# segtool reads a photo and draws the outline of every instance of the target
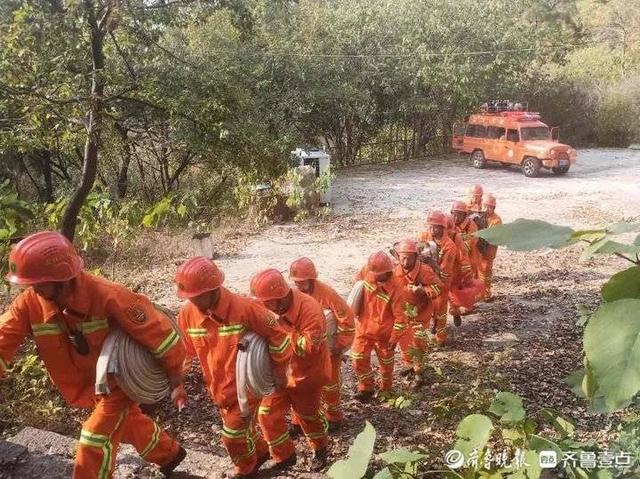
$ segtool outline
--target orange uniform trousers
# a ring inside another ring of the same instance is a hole
[[[375,373],[372,369],[371,364],[371,354],[374,350],[379,360],[379,368],[380,374],[379,389],[382,391],[388,391],[392,389],[393,383],[394,351],[389,349],[390,345],[388,341],[375,340],[364,336],[356,336],[352,345],[351,353],[354,371],[357,379],[359,391],[373,391],[375,388]]]
[[[449,304],[449,289],[445,286],[440,296],[434,299],[434,316],[436,333],[435,338],[436,342],[439,346],[443,346],[446,342],[448,338],[447,327],[447,315]],[[452,315],[455,313],[453,304],[451,306]]]
[[[299,424],[312,450],[316,451],[327,447],[327,437],[328,423],[321,409],[321,402],[322,386],[312,388],[286,388],[282,390],[278,390],[268,396],[264,397],[258,410],[258,418],[261,429],[266,440],[273,459],[277,462],[282,462],[295,453],[295,447],[289,433],[289,429],[286,419],[286,414],[291,410],[294,423]]]
[[[322,392],[322,399],[325,416],[328,421],[335,422],[341,422],[344,417],[342,412],[341,403],[342,373],[341,375],[342,361],[342,354],[331,354],[331,378],[329,384],[323,387]]]
[[[485,286],[485,298],[491,297],[492,276],[493,272],[493,266],[495,255],[491,256],[482,256],[480,263],[479,274],[478,278],[484,282]]]
[[[257,430],[256,426],[258,407],[258,402],[250,403],[252,413],[249,418],[242,417],[239,407],[236,403],[233,407],[219,409],[223,425],[222,432],[222,442],[230,457],[234,465],[236,473],[241,474],[249,474],[254,470],[258,458],[261,458],[268,454],[268,446]]]
[[[143,459],[162,466],[172,461],[178,453],[179,445],[150,418],[142,413],[139,406],[126,396],[124,392],[115,387],[112,393],[101,398],[87,420],[83,424],[73,471],[73,479],[108,479],[112,477],[119,444],[123,442],[133,445]]]
[[[420,373],[423,368],[423,361],[427,351],[429,342],[428,331],[428,326],[420,322],[414,322],[408,327],[406,332],[400,337],[398,344],[401,351],[403,365],[408,367],[411,366],[416,373]]]

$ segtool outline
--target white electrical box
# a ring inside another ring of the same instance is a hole
[[[330,156],[324,149],[316,148],[298,148],[290,153],[295,166],[312,166],[315,170],[316,178],[318,178],[324,174],[329,174],[330,170]],[[320,203],[324,205],[330,205],[332,196],[331,187],[329,185],[329,189],[321,195]]]

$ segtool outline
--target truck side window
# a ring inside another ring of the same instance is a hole
[[[507,141],[517,142],[519,141],[519,137],[518,130],[513,129],[509,129],[508,131],[507,129]]]
[[[491,139],[500,139],[505,133],[505,128],[494,126],[491,126],[487,127],[487,137]]]
[[[471,137],[483,138],[486,137],[486,130],[484,126],[482,125],[468,124],[466,131],[466,136]]]

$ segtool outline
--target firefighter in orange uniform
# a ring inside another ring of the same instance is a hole
[[[458,253],[455,271],[449,290],[455,287],[461,287],[468,283],[473,277],[472,263],[468,253],[468,249],[463,240],[463,236],[457,232],[454,217],[450,215],[446,215],[447,221],[447,233],[455,244]],[[461,326],[461,311],[460,307],[452,302],[450,294],[449,308],[449,312],[452,316],[456,327]]]
[[[404,311],[403,285],[393,275],[393,264],[389,256],[384,251],[378,251],[370,256],[367,263],[356,278],[364,281],[364,294],[362,307],[356,325],[356,333],[351,352],[353,367],[358,383],[358,391],[354,397],[361,402],[369,401],[375,392],[374,372],[371,367],[371,353],[374,349],[380,364],[380,391],[391,391],[393,383],[394,355],[395,348],[400,338],[407,328],[407,321]]]
[[[459,255],[459,251],[449,234],[447,228],[447,217],[442,211],[434,211],[429,214],[427,221],[427,226],[429,230],[422,233],[419,238],[421,242],[426,243],[433,240],[437,245],[438,253],[439,276],[443,284],[443,293],[435,299],[433,319],[434,325],[433,331],[438,345],[443,346],[447,340],[447,323],[448,293],[454,280],[458,274],[458,270],[460,266]]]
[[[27,336],[33,338],[51,379],[70,406],[94,409],[83,424],[73,470],[73,479],[105,479],[112,478],[119,442],[131,443],[145,460],[158,464],[162,473],[167,477],[185,457],[186,451],[150,418],[142,413],[139,406],[118,387],[113,378],[109,378],[110,394],[96,396],[96,364],[106,337],[114,328],[120,328],[149,350],[164,367],[172,388],[172,398],[178,405],[186,400],[182,380],[182,368],[185,352],[179,333],[145,296],[134,293],[122,286],[92,275],[83,271],[83,262],[70,242],[59,233],[46,231],[33,234],[20,241],[10,252],[8,281],[26,288],[15,299],[7,312],[0,316],[0,377]]]
[[[257,301],[235,294],[223,287],[224,274],[209,258],[195,257],[180,265],[175,277],[178,297],[189,300],[182,307],[178,316],[179,324],[184,334],[188,362],[194,357],[198,358],[211,397],[219,410],[223,425],[222,432],[222,441],[235,467],[236,479],[254,477],[260,467],[269,457],[268,445],[256,431],[255,422],[257,418],[258,401],[249,401],[251,410],[248,417],[243,417],[238,402],[236,378],[236,361],[239,343],[245,333],[251,331],[267,340],[277,385],[286,384],[286,369],[290,355],[290,340],[286,330],[279,324],[276,316]]]
[[[352,311],[345,301],[332,287],[317,279],[317,272],[314,264],[309,258],[301,257],[293,262],[290,266],[289,276],[299,290],[315,299],[323,309],[332,311],[337,323],[335,343],[331,352],[332,373],[330,382],[324,387],[322,396],[326,418],[329,423],[329,431],[332,432],[338,429],[343,420],[340,397],[342,382],[341,377],[342,353],[351,346],[355,332],[354,316]]]
[[[470,190],[470,195],[468,203],[467,202],[468,211],[472,213],[481,213],[483,206],[483,187],[479,184],[475,184]]]
[[[472,273],[474,278],[478,276],[478,271],[480,259],[480,255],[477,246],[477,237],[473,234],[478,231],[478,227],[468,213],[467,205],[461,201],[455,201],[452,206],[451,213],[454,219],[455,227],[455,234],[460,235],[466,252],[468,254],[472,269]]]
[[[399,262],[394,269],[394,275],[398,282],[402,284],[405,289],[404,294],[404,307],[409,326],[399,340],[399,345],[402,352],[402,359],[405,367],[400,374],[406,376],[414,375],[413,387],[418,388],[424,384],[423,369],[423,360],[428,346],[428,332],[434,309],[434,301],[442,295],[443,285],[438,276],[431,267],[419,260],[418,255],[418,243],[412,239],[405,239],[393,246]]]
[[[479,279],[485,283],[485,301],[491,301],[492,299],[491,291],[493,264],[497,253],[497,246],[487,244],[482,252],[479,271]],[[487,227],[490,228],[502,224],[501,218],[495,213],[496,201],[494,195],[488,194],[485,203],[485,211],[487,218]]]
[[[294,466],[297,460],[295,450],[286,421],[286,414],[292,409],[296,421],[301,427],[314,454],[311,463],[311,470],[318,471],[325,467],[327,456],[327,421],[321,409],[322,388],[330,382],[331,374],[331,360],[326,338],[326,324],[324,315],[318,302],[309,296],[295,289],[291,289],[280,272],[275,269],[266,269],[256,274],[251,280],[250,286],[251,294],[265,305],[271,311],[279,315],[280,321],[288,332],[293,351],[290,362],[286,388],[263,398],[258,415],[260,425],[273,457],[276,462],[275,469],[280,470]]]

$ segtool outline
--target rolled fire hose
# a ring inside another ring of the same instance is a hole
[[[243,336],[238,345],[238,352],[236,362],[236,380],[238,401],[242,417],[250,417],[249,392],[254,398],[259,399],[273,392],[275,387],[275,383],[270,355],[268,349],[268,344],[265,339],[253,332],[249,331]]]
[[[96,381],[95,390],[96,394],[110,394],[107,376],[111,373],[119,387],[134,401],[141,404],[153,404],[169,396],[171,391],[169,381],[165,371],[161,364],[148,349],[137,342],[123,330],[115,329],[106,338],[96,365]],[[175,331],[180,332],[174,317],[167,308],[153,304],[171,324]]]
[[[330,351],[333,352],[335,347],[336,342],[337,326],[337,322],[335,316],[331,310],[324,310],[326,325],[327,343]]]
[[[242,417],[250,416],[249,396],[259,399],[273,392],[275,388],[275,383],[270,355],[267,341],[256,333],[248,331],[239,342],[236,363],[236,374],[237,396]],[[335,336],[337,332],[337,322],[332,311],[324,310],[327,328],[328,347],[332,350],[335,344]]]
[[[355,315],[357,319],[361,313],[362,308],[363,304],[364,292],[364,281],[360,280],[355,283],[352,289],[347,298],[347,303],[351,308]]]

